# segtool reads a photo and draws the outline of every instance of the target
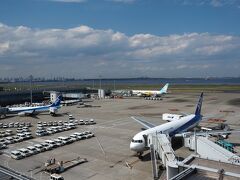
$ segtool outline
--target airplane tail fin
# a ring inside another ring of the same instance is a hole
[[[168,90],[169,83],[167,83],[160,91],[161,94],[167,93],[167,88]]]
[[[50,107],[53,107],[60,106],[61,100],[62,100],[62,96],[60,95],[59,95],[56,100],[56,101],[52,103]]]
[[[202,92],[199,98],[199,100],[195,111],[195,115],[201,115],[201,110],[203,98],[203,92]]]

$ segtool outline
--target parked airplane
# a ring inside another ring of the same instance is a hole
[[[27,107],[16,107],[8,108],[8,114],[16,114],[20,116],[26,116],[30,115],[29,116],[41,113],[41,112],[45,112],[49,111],[50,115],[54,116],[59,108],[60,108],[60,104],[61,102],[62,96],[58,96],[55,102],[49,105],[43,106]]]
[[[172,137],[180,133],[186,132],[188,130],[194,127],[199,123],[202,118],[201,112],[201,108],[203,99],[203,93],[201,93],[196,109],[194,114],[192,114],[182,117],[178,120],[174,120],[170,122],[157,126],[144,120],[133,117],[132,118],[142,125],[147,129],[143,131],[136,134],[133,138],[130,144],[130,149],[137,152],[140,156],[143,152],[143,151],[147,150],[147,136],[150,134],[155,133],[165,134],[169,136],[170,137]]]
[[[155,133],[162,134],[166,134],[169,138],[174,137],[184,137],[190,135],[206,135],[206,132],[189,132],[188,130],[193,128],[203,119],[201,113],[201,109],[203,98],[203,93],[201,93],[196,109],[194,114],[187,115],[183,116],[181,114],[181,116],[173,114],[173,117],[170,117],[170,114],[166,114],[167,116],[168,117],[164,120],[171,121],[164,124],[157,126],[144,120],[138,118],[132,117],[135,120],[146,128],[147,129],[143,131],[136,134],[133,138],[130,144],[130,149],[133,151],[137,152],[140,157],[143,152],[144,151],[148,149],[148,144],[147,140],[148,135]],[[228,135],[232,133],[240,133],[240,130],[232,130],[224,129],[222,130],[213,130],[209,132],[207,132],[207,134],[212,135]]]
[[[132,90],[132,94],[134,95],[147,97],[152,96],[159,96],[163,94],[167,94],[167,91],[169,84],[168,82],[162,89],[158,91],[150,90]]]

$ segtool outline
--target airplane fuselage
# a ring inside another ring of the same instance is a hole
[[[18,114],[20,116],[30,115],[34,115],[42,112],[47,112],[48,110],[51,115],[55,115],[55,114],[60,107],[61,97],[62,96],[58,96],[55,102],[49,105],[43,106],[20,107],[16,107],[8,108],[8,114]]]
[[[133,95],[139,95],[137,96],[145,95],[149,95],[150,96],[155,95],[159,95],[163,94],[159,91],[144,90],[132,90]]]
[[[9,113],[14,114],[20,113],[20,112],[35,111],[33,112],[37,114],[37,113],[49,111],[50,105],[48,106],[44,106],[28,107],[19,107],[7,108],[9,109]]]
[[[151,128],[140,132],[136,134],[133,138],[131,143],[130,144],[130,149],[137,152],[142,152],[146,150],[146,144],[144,136],[148,136],[150,134],[157,134],[155,133],[165,134],[169,135],[171,137],[175,135],[176,134],[184,132],[194,127],[201,119],[201,115],[198,115],[192,114],[182,118],[179,120],[170,122]]]

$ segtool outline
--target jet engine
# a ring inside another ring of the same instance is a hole
[[[49,110],[50,115],[55,116],[57,112],[58,109],[55,107],[50,107]]]

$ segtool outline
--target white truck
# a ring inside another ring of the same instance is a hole
[[[51,174],[50,179],[51,180],[64,180],[64,179],[61,175],[57,174],[53,173],[55,174]]]

